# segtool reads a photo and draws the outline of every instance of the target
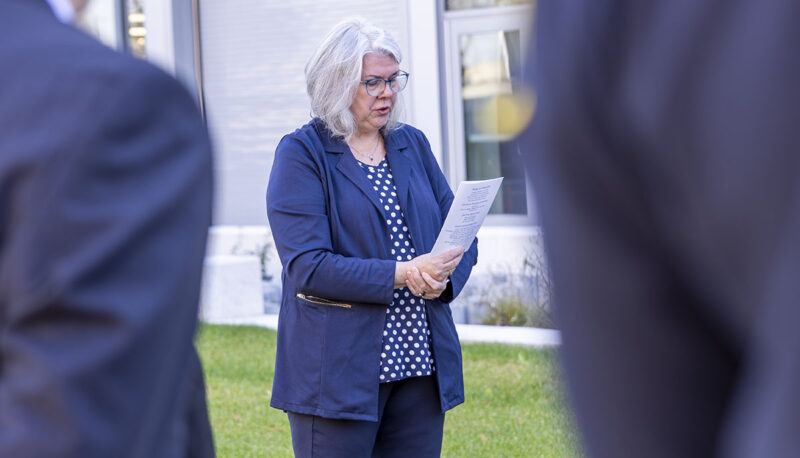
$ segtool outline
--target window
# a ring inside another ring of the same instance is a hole
[[[126,45],[128,50],[136,57],[147,58],[146,41],[147,30],[146,27],[143,0],[125,0],[124,6],[125,18]]]
[[[524,5],[530,4],[532,0],[446,0],[446,7],[447,11],[456,10],[478,8],[497,7],[501,6]]]
[[[527,211],[524,169],[518,146],[512,137],[500,132],[497,106],[499,96],[512,95],[521,73],[520,54],[520,34],[518,30],[468,34],[460,35],[461,87],[464,121],[464,134],[466,161],[466,180],[479,180],[503,176],[504,180],[498,196],[491,209],[489,214],[512,214],[525,215]]]
[[[77,16],[76,22],[78,26],[112,48],[129,52],[137,57],[147,58],[146,41],[147,31],[145,21],[144,6],[145,0],[90,1],[81,13]]]
[[[529,224],[534,215],[531,191],[525,175],[524,159],[515,138],[505,127],[504,102],[522,99],[524,95],[520,88],[523,65],[524,48],[527,43],[533,11],[528,4],[487,9],[445,12],[444,19],[445,88],[447,96],[447,116],[448,174],[453,186],[464,180],[478,180],[503,176],[504,180],[487,221],[491,224]],[[493,6],[508,2],[467,1],[449,1],[446,8],[454,10],[454,5]]]

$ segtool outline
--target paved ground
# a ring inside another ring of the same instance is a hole
[[[556,330],[520,327],[509,327],[478,325],[456,324],[458,334],[462,342],[489,342],[524,345],[535,347],[550,347],[560,345],[561,341],[560,332]],[[250,325],[259,326],[273,329],[277,329],[278,315],[268,314],[261,315],[209,321],[215,324]]]

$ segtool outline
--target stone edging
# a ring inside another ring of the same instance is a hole
[[[559,330],[521,327],[456,324],[457,331],[462,342],[487,342],[522,345],[536,347],[552,347],[560,345],[561,339]],[[263,315],[206,321],[212,324],[249,325],[277,329],[278,315],[265,314]]]

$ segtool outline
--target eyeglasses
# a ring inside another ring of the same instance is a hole
[[[385,90],[387,83],[392,93],[399,93],[406,87],[409,75],[407,72],[401,72],[389,79],[377,78],[360,81],[365,85],[367,93],[371,96],[376,97],[380,96]]]

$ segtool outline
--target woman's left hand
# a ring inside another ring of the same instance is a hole
[[[407,273],[406,283],[411,293],[424,299],[433,299],[437,298],[443,293],[447,286],[447,279],[441,283],[426,272],[422,272],[414,266],[411,266],[409,271]]]

